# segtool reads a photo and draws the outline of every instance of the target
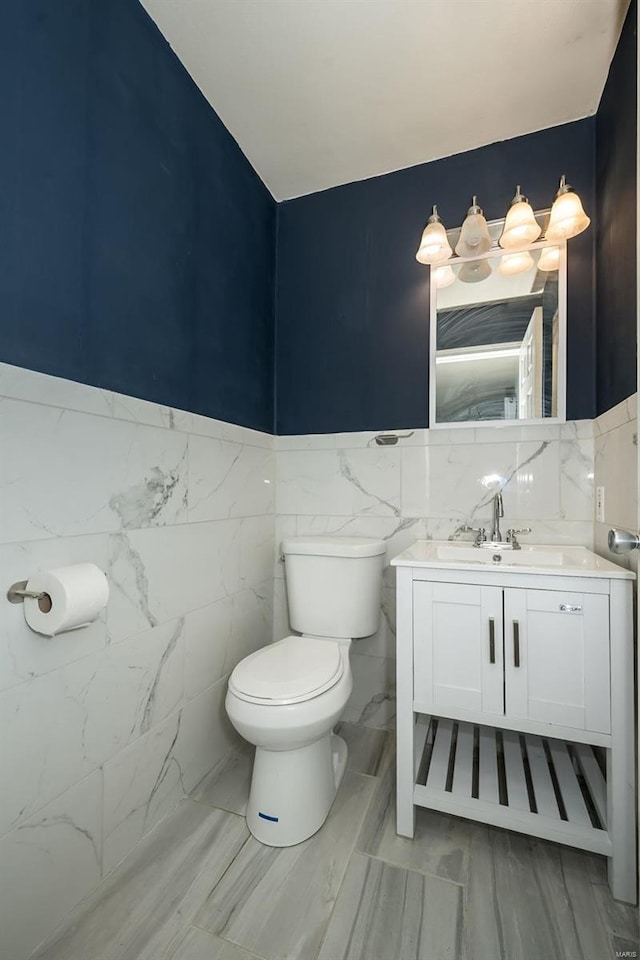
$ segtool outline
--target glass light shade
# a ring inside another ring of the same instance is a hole
[[[491,247],[492,242],[487,223],[482,210],[477,203],[477,199],[474,195],[472,205],[467,212],[467,216],[462,226],[459,239],[455,248],[456,254],[461,257],[467,257],[486,253]]]
[[[560,253],[560,248],[556,246],[551,246],[543,248],[538,264],[538,269],[544,271],[554,271],[559,269]]]
[[[516,249],[533,242],[540,236],[541,228],[535,219],[533,210],[526,197],[522,196],[519,185],[506,217],[502,233],[499,240],[500,246],[504,249]]]
[[[461,266],[458,274],[458,278],[461,282],[470,283],[480,282],[490,276],[492,272],[492,268],[487,259],[481,259],[483,260],[471,261],[465,263]]]
[[[434,222],[428,224],[423,232],[419,248],[416,257],[419,263],[432,265],[443,262],[451,257],[452,251],[448,241],[445,229],[441,222]]]
[[[434,204],[432,213],[424,230],[416,256],[416,260],[423,264],[431,265],[443,262],[451,257],[453,252],[448,240],[446,231],[438,215],[436,206]]]
[[[551,210],[549,223],[546,233],[546,238],[553,241],[566,240],[576,236],[587,229],[591,221],[584,211],[580,198],[565,182],[564,176],[561,181],[560,188]]]
[[[511,276],[528,271],[534,267],[535,263],[532,257],[528,251],[522,251],[522,252],[504,255],[501,259],[498,269],[498,273],[504,276]]]
[[[434,278],[437,289],[440,289],[447,287],[454,283],[455,279],[455,274],[451,266],[447,265],[438,267],[434,272]]]

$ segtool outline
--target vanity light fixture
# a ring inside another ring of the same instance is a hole
[[[499,240],[500,245],[503,249],[514,250],[532,243],[540,236],[541,228],[535,219],[533,210],[526,197],[521,192],[519,184],[505,219],[503,230]]]
[[[546,233],[546,239],[554,241],[567,240],[576,236],[585,230],[590,225],[590,218],[586,215],[579,197],[570,185],[566,183],[566,175],[562,175],[558,191],[551,210],[549,223]]]
[[[439,290],[449,286],[455,282],[455,274],[451,266],[447,265],[438,267],[433,271],[433,275],[436,286]]]
[[[502,257],[498,269],[498,273],[504,276],[511,276],[531,270],[535,263],[532,257],[528,251],[522,251],[518,253],[507,254]]]
[[[451,257],[453,251],[448,241],[446,231],[437,212],[437,206],[434,205],[426,226],[424,230],[416,256],[416,260],[423,264],[432,265],[444,262]]]
[[[492,242],[487,223],[482,210],[477,202],[477,197],[474,195],[465,220],[462,226],[459,239],[455,248],[455,253],[461,257],[468,257],[485,253],[490,250]]]
[[[560,249],[557,245],[543,248],[538,264],[538,269],[544,271],[554,271],[559,269],[560,255]]]
[[[462,282],[469,283],[481,282],[491,275],[492,269],[488,259],[477,260],[465,262],[460,268],[458,275],[458,279]]]

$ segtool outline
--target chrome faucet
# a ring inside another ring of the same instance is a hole
[[[504,518],[504,511],[503,500],[501,492],[497,492],[493,499],[493,524],[490,538],[492,542],[498,543],[502,543],[502,535],[499,522],[501,518]]]

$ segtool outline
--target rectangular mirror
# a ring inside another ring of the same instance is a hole
[[[506,421],[561,422],[565,420],[566,342],[566,246],[539,241],[514,254],[496,247],[477,259],[455,257],[431,271],[430,426],[491,425]],[[518,266],[518,272],[508,272]]]

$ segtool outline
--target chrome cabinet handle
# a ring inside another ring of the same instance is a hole
[[[520,646],[519,623],[518,621],[513,621],[513,645],[514,665],[515,669],[520,667]]]
[[[489,620],[489,640],[490,662],[491,664],[495,664],[495,621],[492,617]]]

